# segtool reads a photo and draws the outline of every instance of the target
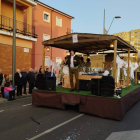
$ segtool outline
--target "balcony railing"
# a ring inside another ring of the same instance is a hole
[[[23,22],[17,21],[16,19],[16,33],[21,34],[27,36],[34,37],[32,38],[37,38],[37,35],[35,33],[35,26],[30,25]],[[2,30],[6,30],[10,32],[13,32],[13,19],[10,18],[2,15],[0,15],[0,29]]]

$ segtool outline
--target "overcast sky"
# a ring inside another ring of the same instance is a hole
[[[128,31],[136,29],[140,29],[140,0],[39,0],[42,2],[50,6],[68,14],[75,17],[76,18],[72,20],[72,26],[71,28],[75,31],[73,32],[91,33],[102,34],[103,32],[103,18],[104,8],[106,11],[106,29],[108,30],[109,27],[114,16],[121,16],[121,19],[115,19],[109,32],[109,34],[111,34],[119,32]]]

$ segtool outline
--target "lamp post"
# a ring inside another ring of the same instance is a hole
[[[12,82],[13,80],[12,84],[13,88],[15,85],[15,77],[14,79],[16,64],[16,0],[13,0],[13,42],[12,55]]]
[[[118,16],[115,16],[112,21],[108,30],[107,33],[107,35],[109,31],[115,18],[117,19],[122,17]]]

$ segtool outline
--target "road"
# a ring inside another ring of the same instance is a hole
[[[33,139],[40,140],[104,140],[113,132],[117,132],[133,130],[140,130],[140,120],[139,122],[140,115],[139,110],[140,106],[140,102],[139,102],[132,107],[126,114],[123,120],[122,121],[118,121],[106,119],[103,119],[95,116],[84,114],[79,113],[78,111],[78,107],[72,107],[68,106],[66,110],[55,109],[37,106],[31,106],[32,98],[30,97],[26,98],[22,98],[24,99],[17,100],[10,102],[1,103],[0,106],[0,140],[35,140]]]

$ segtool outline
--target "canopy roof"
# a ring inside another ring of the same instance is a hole
[[[121,39],[120,37],[111,35],[92,34],[83,33],[74,33],[70,34],[62,36],[45,41],[42,44],[45,46],[49,46],[63,49],[68,50],[74,49],[75,50],[78,52],[86,54],[96,54],[98,52],[100,54],[102,54],[115,53],[111,50],[114,50],[114,48],[110,48],[110,44],[115,40],[117,40],[117,52],[120,53],[128,53],[128,49],[130,48],[130,53],[137,53],[138,51],[132,46],[127,42]],[[78,37],[78,41],[77,43],[73,43],[73,35],[77,35]]]

